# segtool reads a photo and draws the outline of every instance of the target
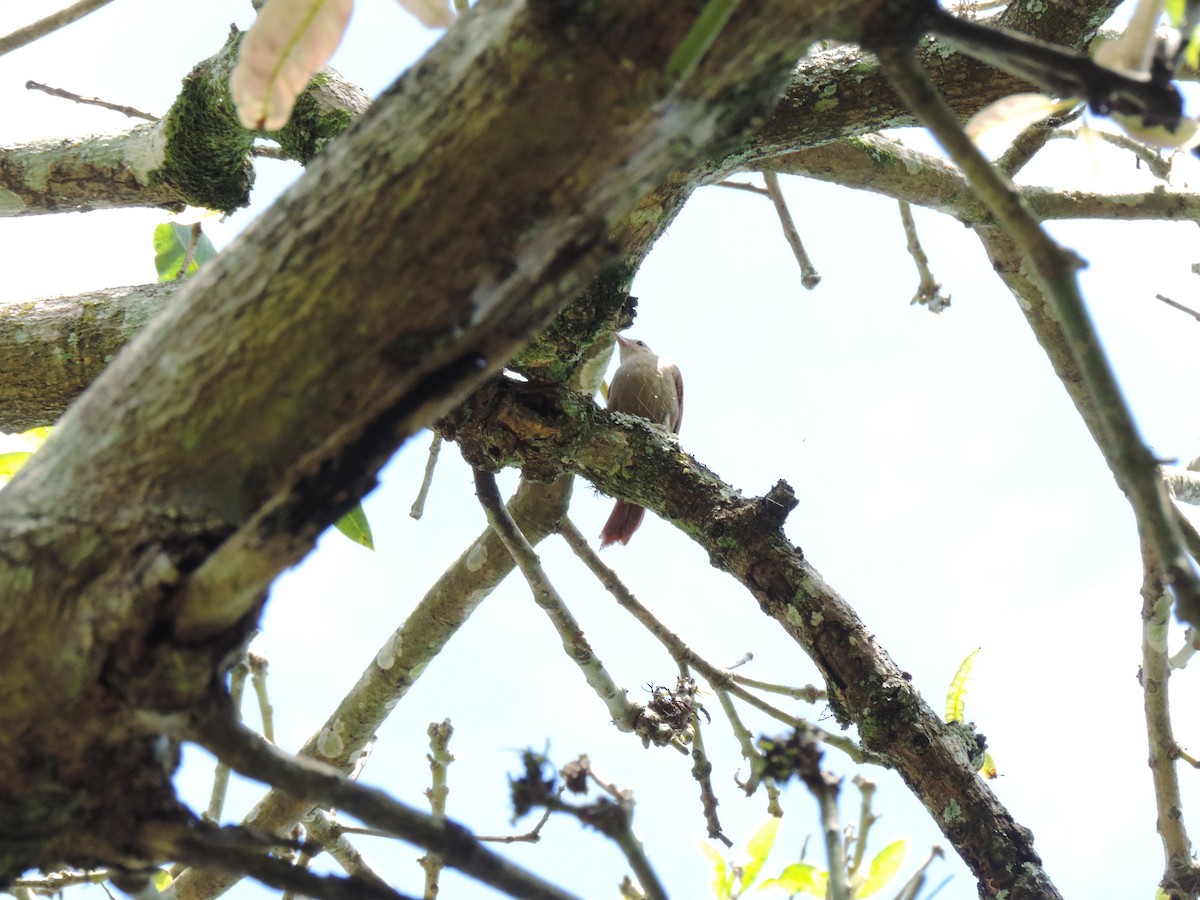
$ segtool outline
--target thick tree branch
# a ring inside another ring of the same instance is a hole
[[[180,209],[186,204],[228,211],[246,205],[252,174],[247,159],[256,135],[243,129],[233,115],[227,87],[228,74],[235,59],[230,43],[221,52],[197,65],[185,79],[180,97],[160,122],[135,127],[115,135],[100,135],[68,142],[57,140],[0,148],[0,214],[17,216],[136,207]],[[369,97],[331,68],[318,74],[299,98],[290,124],[269,136],[279,141],[283,157],[307,163],[369,107]]]
[[[116,354],[177,292],[177,283],[115,288],[77,296],[0,305],[0,385],[0,431],[13,433],[54,423],[70,403],[92,383]]]
[[[578,5],[493,0],[465,15],[413,73],[396,86],[227,252],[192,278],[71,408],[50,440],[0,494],[0,640],[0,725],[26,752],[0,754],[0,832],[40,836],[0,855],[0,874],[74,858],[85,835],[91,860],[139,841],[132,812],[179,816],[168,781],[170,770],[137,708],[197,706],[212,689],[212,673],[250,632],[271,578],[310,549],[317,535],[361,496],[399,443],[440,416],[498,370],[616,255],[612,232],[635,211],[648,187],[730,150],[777,99],[808,39],[850,12],[831,0],[797,8],[784,0],[744,2],[685,85],[664,78],[666,63],[695,22],[691,3]],[[30,772],[80,772],[78,781],[30,783]],[[119,797],[130,818],[113,820],[114,794],[129,782],[141,793]],[[48,827],[47,807],[70,810]]]
[[[970,226],[994,222],[992,213],[970,189],[968,181],[953,164],[884,136],[869,135],[833,142],[778,157],[775,162],[780,172],[814,178],[885,195],[949,215]],[[1082,191],[1066,191],[1034,186],[1018,187],[1023,202],[1038,219],[1104,219],[1126,221],[1165,220],[1200,221],[1200,193],[1159,187],[1144,192],[1116,194]]]

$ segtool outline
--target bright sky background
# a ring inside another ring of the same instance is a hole
[[[954,306],[938,317],[908,303],[918,283],[893,201],[809,181],[784,179],[784,189],[823,282],[807,293],[766,199],[714,187],[699,192],[656,247],[633,287],[641,305],[633,334],[679,362],[687,386],[683,446],[728,482],[753,496],[786,478],[800,498],[786,529],[938,710],[960,660],[982,645],[966,713],[986,735],[1002,776],[992,785],[1018,822],[1032,829],[1048,871],[1065,897],[1150,897],[1161,872],[1139,691],[1140,566],[1132,514],[1019,313],[970,232],[948,219],[916,211],[921,238]],[[511,577],[481,608],[393,713],[363,778],[423,807],[427,723],[453,720],[450,814],[482,834],[508,833],[507,774],[517,770],[521,747],[545,748],[559,764],[585,751],[599,772],[636,793],[636,828],[675,898],[706,897],[707,871],[694,843],[704,826],[688,759],[615,732],[522,583]],[[484,527],[469,473],[452,446],[444,449],[423,520],[407,516],[425,465],[426,433],[403,447],[366,505],[379,551],[373,554],[332,533],[307,562],[278,580],[255,650],[269,657],[278,741],[293,750],[313,733],[429,585]],[[1194,224],[1055,223],[1053,233],[1089,260],[1083,288],[1138,421],[1156,453],[1186,461],[1200,453],[1200,324],[1154,300],[1158,292],[1197,306],[1199,246]],[[0,60],[0,145],[128,127],[123,117],[23,90],[28,78],[154,112],[165,112],[188,68],[222,46],[230,21],[250,25],[248,0],[191,4],[120,0],[73,27]],[[631,544],[604,553],[635,593],[710,661],[725,665],[752,651],[751,677],[801,685],[816,671],[738,584],[709,566],[704,551],[651,515]],[[154,280],[151,232],[164,213],[132,210],[0,221],[0,302]],[[538,548],[544,564],[612,673],[636,700],[647,682],[671,683],[674,665],[614,605],[560,541],[551,538]],[[374,95],[434,38],[390,0],[361,0],[335,66]],[[547,826],[541,845],[505,848],[510,857],[588,898],[614,897],[625,864],[603,839],[563,820]],[[1104,152],[1093,162],[1080,144],[1063,144],[1025,175],[1030,182],[1148,189],[1153,183],[1128,154]],[[727,834],[742,842],[764,815],[765,797],[740,798],[732,776],[747,773],[714,699],[706,737]],[[904,835],[912,840],[905,874],[942,838],[896,776],[867,770],[880,786],[872,850]],[[795,859],[816,828],[815,804],[801,789],[784,793],[786,816],[769,874]],[[297,166],[260,162],[254,209],[206,229],[221,248],[300,171]],[[363,841],[368,858],[403,891],[420,893],[418,853],[395,843]],[[1195,677],[1186,671],[1174,683],[1177,738],[1196,750]],[[930,871],[941,900],[976,897],[975,883],[953,854]],[[596,535],[612,503],[578,481],[571,516],[587,535]],[[201,760],[182,773],[179,787],[198,809],[207,801],[209,769]],[[444,897],[491,897],[493,893],[447,873]],[[0,33],[35,15],[28,4],[0,5]],[[1195,828],[1196,774],[1184,771],[1184,805]],[[256,789],[238,789],[228,811],[236,817],[256,799]],[[857,815],[858,793],[847,783],[841,807],[848,823]],[[1200,184],[1199,168],[1184,160],[1174,181]],[[754,733],[784,730],[743,710]],[[849,776],[855,770],[834,750],[825,764]],[[793,709],[836,728],[823,709]],[[245,883],[229,896],[263,896]]]

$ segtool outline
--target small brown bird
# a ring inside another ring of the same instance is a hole
[[[654,353],[643,341],[626,339],[617,333],[616,338],[620,352],[620,362],[609,387],[607,406],[608,410],[642,417],[675,433],[679,431],[683,408],[683,385],[679,368],[671,361]],[[601,549],[615,543],[626,544],[640,525],[644,516],[644,508],[618,499],[601,533]]]

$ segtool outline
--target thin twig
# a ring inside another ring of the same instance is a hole
[[[919,286],[910,303],[926,306],[931,312],[939,313],[950,306],[951,296],[942,293],[941,284],[935,279],[929,266],[928,257],[920,243],[910,205],[905,201],[899,200],[899,208],[903,226],[907,241],[907,249],[918,270],[919,276]]]
[[[285,161],[290,161],[291,157],[279,146],[267,144],[269,145],[256,145],[251,148],[251,156],[257,158],[261,158]]]
[[[800,267],[802,278],[802,285],[809,290],[813,289],[822,281],[806,251],[782,193],[777,173],[763,169],[762,174],[769,195],[777,212],[784,235]]]
[[[365,859],[362,854],[347,838],[349,830],[333,819],[327,811],[315,807],[302,820],[311,841],[317,844],[336,861],[347,874],[357,876],[382,886],[388,886],[386,882]]]
[[[565,652],[580,669],[588,683],[605,704],[613,722],[620,731],[632,731],[642,709],[629,702],[624,691],[613,680],[592,648],[583,631],[559,594],[547,577],[534,550],[511,517],[502,500],[494,476],[477,468],[475,474],[476,493],[491,526],[518,566],[530,587],[536,602],[547,614],[559,635]]]
[[[1141,682],[1149,747],[1149,765],[1152,777],[1157,815],[1157,828],[1163,848],[1166,879],[1174,879],[1192,868],[1191,844],[1184,821],[1178,777],[1175,766],[1178,745],[1174,737],[1169,705],[1169,686],[1170,670],[1167,658],[1167,638],[1171,607],[1170,597],[1163,588],[1161,573],[1154,565],[1154,556],[1143,543],[1143,555],[1146,572],[1143,585],[1143,628]]]
[[[776,708],[736,683],[734,676],[710,663],[694,651],[638,601],[611,568],[605,564],[571,520],[565,516],[559,522],[559,532],[571,548],[616,600],[654,637],[664,646],[677,663],[688,665],[702,676],[715,691],[727,691],[775,719],[794,728],[810,727],[806,721]],[[822,741],[846,753],[854,762],[887,765],[883,757],[868,752],[852,740],[841,735],[821,731]]]
[[[1051,117],[1022,131],[1011,144],[995,161],[996,168],[1011,179],[1054,137],[1074,136],[1062,126],[1079,119],[1085,107],[1081,104],[1064,115]]]
[[[1155,295],[1156,299],[1160,300],[1168,305],[1189,315],[1200,322],[1200,313],[1185,305],[1171,299],[1160,293]]]
[[[188,269],[193,262],[202,232],[202,227],[200,222],[195,222],[190,226],[189,239],[183,260],[175,276],[176,281],[182,280],[187,275]]]
[[[415,900],[411,896],[402,894],[383,884],[361,877],[318,876],[303,868],[272,856],[244,839],[249,833],[235,826],[222,828],[200,821],[191,827],[174,825],[155,825],[154,843],[165,850],[199,868],[250,876],[268,886],[318,900]]]
[[[760,763],[762,755],[754,744],[754,736],[742,721],[728,691],[719,689],[714,692],[730,724],[731,730],[740,748],[742,757],[749,763],[750,777],[746,782],[736,782],[749,797],[756,792],[759,782]]]
[[[601,778],[592,769],[586,757],[580,757],[579,763],[586,767],[588,777],[608,793],[612,800],[604,799],[582,806],[577,806],[563,801],[560,795],[548,799],[548,807],[557,812],[565,812],[614,841],[624,854],[637,879],[644,895],[649,900],[667,900],[668,895],[646,855],[644,847],[632,829],[633,802],[631,792],[621,789]]]
[[[929,854],[915,873],[905,884],[897,895],[896,900],[915,900],[924,884],[927,870],[936,858],[944,858],[944,851],[939,845],[934,845]]]
[[[260,712],[262,723],[262,733],[266,740],[274,744],[275,740],[273,725],[273,708],[269,700],[267,685],[268,660],[260,655],[252,653],[247,655],[252,678],[252,684],[254,688]]]
[[[27,890],[39,895],[59,895],[67,888],[85,884],[99,884],[109,880],[112,874],[106,868],[86,871],[66,870],[34,878],[18,878],[11,883],[12,888]]]
[[[321,806],[338,808],[371,826],[378,827],[399,838],[440,854],[447,865],[512,896],[540,900],[568,900],[570,895],[508,861],[481,845],[466,828],[450,820],[436,822],[433,817],[396,801],[382,791],[355,783],[330,767],[308,759],[289,756],[234,719],[223,708],[197,714],[185,736],[227,762],[239,773]]]
[[[817,688],[813,685],[808,685],[797,687],[767,682],[730,672],[730,676],[734,682],[743,686],[802,700],[811,704],[827,699],[828,695],[826,691]]]
[[[442,442],[441,434],[435,431],[430,446],[423,479],[417,496],[410,510],[410,517],[418,520],[422,517],[426,500]]]
[[[29,90],[37,90],[52,96],[69,100],[82,105],[89,105],[121,113],[131,118],[140,118],[152,122],[160,121],[159,117],[127,106],[112,103],[96,98],[86,98],[79,95],[30,80],[24,86]]]
[[[860,791],[861,801],[854,853],[849,870],[851,877],[858,873],[863,864],[868,843],[870,830],[873,825],[879,818],[872,812],[872,802],[876,789],[875,783],[860,775],[854,775],[853,782]]]
[[[80,0],[75,4],[0,38],[0,56],[37,40],[72,23],[113,1],[111,0]]]
[[[1093,133],[1100,139],[1119,149],[1125,150],[1134,154],[1139,164],[1144,162],[1153,176],[1163,181],[1167,181],[1170,175],[1174,156],[1164,156],[1155,148],[1135,140],[1122,133],[1115,133],[1098,129],[1093,129]]]
[[[214,776],[214,781],[209,803],[204,815],[208,821],[219,822],[225,799],[227,794],[230,776],[230,768],[228,764],[218,759]],[[241,720],[241,708],[246,678],[251,670],[247,662],[244,658],[231,668],[229,693],[233,714]]]
[[[449,791],[447,780],[448,767],[456,758],[448,751],[448,744],[454,729],[447,718],[440,723],[431,723],[427,731],[430,741],[431,753],[426,755],[431,768],[431,786],[424,792],[430,803],[432,817],[441,822],[446,816],[446,801]],[[439,892],[439,878],[443,866],[440,856],[431,852],[422,856],[418,861],[425,873],[424,897],[429,900],[436,897]]]
[[[705,750],[701,725],[698,717],[694,711],[692,727],[692,746],[691,755],[693,763],[692,775],[700,787],[700,795],[707,826],[707,836],[711,839],[720,840],[727,848],[732,846],[732,842],[723,832],[717,810],[719,803],[712,782],[711,774],[713,768]],[[690,674],[686,666],[681,664],[680,669],[681,677],[690,680]]]
[[[748,182],[736,182],[728,180],[723,180],[714,184],[713,186],[739,190],[750,192],[764,196],[770,196],[769,191],[763,188]]]
[[[552,810],[547,808],[543,815],[531,830],[522,834],[516,835],[490,836],[477,836],[477,841],[507,844],[516,843],[536,843],[540,841],[540,833],[552,814]]]
[[[964,133],[958,119],[934,89],[911,46],[881,45],[875,49],[890,83],[941,144],[1035,269],[1066,340],[1068,349],[1083,376],[1085,388],[1095,408],[1101,430],[1099,447],[1129,495],[1141,533],[1146,536],[1177,600],[1177,616],[1194,624],[1200,624],[1200,582],[1183,548],[1183,543],[1157,470],[1157,460],[1141,440],[1084,305],[1076,276],[1080,259],[1054,243],[1026,207],[1010,182],[993,168]]]

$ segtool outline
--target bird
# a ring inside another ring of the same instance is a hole
[[[673,361],[655,354],[644,341],[626,338],[615,334],[620,353],[620,363],[608,388],[607,410],[641,417],[678,434],[683,412],[683,384],[679,368]],[[600,535],[602,549],[615,543],[626,545],[641,523],[645,512],[643,507],[618,499]]]

